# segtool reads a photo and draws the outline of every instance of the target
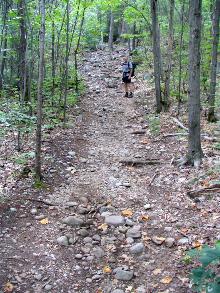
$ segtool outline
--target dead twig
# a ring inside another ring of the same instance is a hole
[[[192,190],[187,192],[187,194],[190,198],[194,199],[193,198],[200,196],[198,195],[202,193],[213,192],[220,192],[220,184],[215,184],[209,187],[197,190]]]
[[[121,160],[120,163],[127,166],[136,166],[151,165],[161,164],[161,161],[157,160],[158,159],[144,160],[135,160],[130,159],[126,160]]]
[[[148,186],[152,186],[151,185],[158,174],[157,172],[156,172],[149,183]]]

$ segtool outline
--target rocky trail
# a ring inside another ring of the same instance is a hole
[[[12,184],[10,200],[1,206],[0,258],[0,279],[2,292],[37,293],[45,292],[58,293],[126,293],[130,292],[141,293],[192,293],[188,276],[190,267],[183,260],[186,250],[204,243],[211,244],[220,237],[219,206],[220,197],[213,195],[208,199],[203,195],[192,201],[186,194],[188,189],[202,187],[209,178],[215,176],[207,171],[214,165],[219,163],[210,141],[203,141],[205,156],[202,170],[188,167],[178,167],[172,164],[173,159],[186,151],[187,137],[165,136],[171,133],[179,132],[178,127],[170,117],[170,113],[161,115],[161,132],[156,136],[151,134],[148,114],[153,112],[154,97],[152,85],[142,78],[143,74],[138,71],[134,98],[124,98],[120,82],[120,65],[124,52],[119,50],[114,52],[112,61],[105,51],[96,51],[86,55],[81,70],[88,88],[74,112],[73,120],[75,123],[68,129],[53,130],[44,140],[44,149],[51,166],[48,170],[45,166],[46,180],[45,188],[38,190],[32,188],[32,178],[18,180]]]

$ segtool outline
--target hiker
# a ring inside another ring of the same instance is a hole
[[[123,75],[122,80],[124,84],[125,97],[129,97],[129,98],[133,97],[132,87],[131,80],[133,69],[133,67],[132,62],[130,62],[128,57],[126,56],[122,65]]]

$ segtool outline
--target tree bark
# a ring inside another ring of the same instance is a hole
[[[39,66],[38,87],[38,91],[37,96],[38,100],[37,109],[37,119],[36,140],[36,154],[35,169],[36,177],[37,181],[42,179],[41,168],[41,155],[42,133],[42,118],[43,96],[43,91],[44,69],[44,61],[45,39],[45,0],[40,0],[40,8],[41,22],[41,26],[39,38]]]
[[[172,59],[173,41],[174,35],[173,24],[174,12],[175,0],[170,0],[169,3],[170,7],[169,16],[169,35],[168,39],[167,58],[167,62],[165,74],[165,80],[164,99],[164,107],[165,111],[168,110],[169,105],[170,91],[170,81],[172,66]]]
[[[220,11],[220,0],[216,0],[213,13],[212,26],[213,41],[212,42],[212,55],[211,64],[210,83],[210,87],[208,100],[209,102],[208,121],[211,122],[216,122],[217,120],[215,116],[215,100],[216,88],[217,68],[217,59],[218,53],[219,35],[219,31]]]
[[[153,48],[154,62],[154,75],[155,81],[156,101],[156,109],[157,113],[160,113],[162,109],[161,87],[161,60],[160,41],[160,32],[158,22],[158,1],[156,0],[151,0],[151,6],[152,26]]]
[[[199,165],[201,161],[203,155],[201,146],[200,115],[200,54],[201,32],[201,18],[202,4],[202,0],[190,0],[190,7],[189,5],[190,13],[189,17],[190,27],[190,33],[189,56],[189,114],[188,119],[189,127],[188,148],[188,152],[187,159],[189,164]]]
[[[114,15],[112,10],[111,9],[110,18],[110,22],[109,31],[109,35],[108,44],[110,52],[112,52],[113,48],[113,41],[114,25]]]

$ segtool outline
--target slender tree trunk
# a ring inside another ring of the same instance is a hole
[[[25,16],[25,0],[19,0],[18,7],[18,12],[20,19],[20,38],[19,57],[19,73],[20,83],[21,101],[21,105],[24,101],[26,96],[27,89],[27,85],[26,81],[27,77],[26,62],[27,39],[26,23]]]
[[[178,82],[178,111],[177,116],[179,116],[180,112],[180,107],[182,99],[181,98],[181,93],[182,75],[182,53],[184,41],[183,43],[184,24],[184,20],[185,6],[185,0],[184,0],[182,5],[181,12],[181,28],[179,50],[179,65]]]
[[[189,17],[190,27],[190,33],[189,56],[189,115],[188,120],[189,126],[188,149],[188,156],[187,154],[188,163],[193,164],[197,166],[201,163],[201,159],[203,155],[201,146],[200,115],[200,54],[201,32],[201,20],[202,4],[202,0],[190,0],[190,6],[189,4],[190,13]]]
[[[45,39],[45,0],[40,0],[40,6],[41,22],[41,26],[39,38],[39,51],[40,55],[39,62],[39,68],[38,87],[38,91],[37,96],[38,100],[37,109],[37,120],[36,141],[36,156],[35,167],[36,177],[37,181],[42,179],[41,168],[41,159],[42,129],[42,118],[43,96],[43,91],[44,69],[44,61]]]
[[[156,101],[156,109],[157,113],[160,113],[162,109],[161,87],[161,60],[160,41],[160,32],[158,22],[158,1],[156,0],[151,0],[151,6],[152,26],[153,48],[154,62],[154,75],[155,81]]]
[[[79,87],[78,82],[79,82],[78,77],[78,65],[77,56],[79,49],[79,47],[81,39],[83,28],[85,17],[85,10],[86,10],[84,7],[83,12],[82,18],[81,20],[79,34],[75,50],[74,51],[74,61],[75,77],[75,88],[77,95],[79,91],[78,85]]]
[[[111,9],[110,16],[110,22],[109,31],[109,35],[108,44],[110,52],[112,52],[113,48],[113,39],[114,23],[114,15],[112,10]]]
[[[67,12],[66,29],[66,48],[65,65],[65,80],[64,97],[64,123],[66,123],[66,114],[67,102],[67,98],[68,80],[68,73],[69,75],[68,69],[69,51],[69,0],[67,0],[66,8]]]
[[[56,71],[55,66],[56,68],[55,63],[55,23],[53,18],[52,23],[52,44],[51,51],[52,67],[52,94],[51,92],[52,96],[52,106],[54,105],[54,101],[55,87],[55,77]]]
[[[209,99],[208,97],[209,102],[208,121],[211,122],[216,122],[217,120],[215,116],[215,100],[216,88],[217,68],[217,62],[219,38],[219,31],[220,11],[220,0],[216,0],[213,13],[212,26],[213,41],[212,42],[212,54],[211,67],[210,82]]]
[[[172,66],[172,59],[173,43],[174,35],[173,24],[174,12],[175,0],[170,0],[169,3],[170,7],[169,18],[169,35],[168,40],[167,57],[167,61],[165,75],[165,80],[164,99],[164,107],[165,111],[168,110],[170,94],[170,81]]]

